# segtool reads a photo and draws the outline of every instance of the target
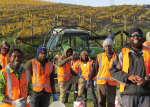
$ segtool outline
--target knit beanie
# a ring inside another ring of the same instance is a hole
[[[131,35],[135,32],[139,32],[139,34],[141,34],[143,38],[143,33],[141,29],[137,27],[133,27],[135,28],[130,29],[129,33],[129,37],[131,37]]]
[[[105,39],[103,43],[103,49],[105,45],[111,45],[113,48],[113,43],[112,39]]]
[[[149,31],[146,35],[146,39],[149,43],[150,41],[150,33]]]
[[[45,47],[41,45],[40,44],[37,50],[37,56],[44,51],[47,55],[47,52],[46,47]]]

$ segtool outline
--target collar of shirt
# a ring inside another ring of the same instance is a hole
[[[5,67],[11,70],[10,71],[11,73],[15,72],[20,73],[24,72],[25,70],[21,64],[20,67],[18,71],[16,71],[11,67],[10,63]]]

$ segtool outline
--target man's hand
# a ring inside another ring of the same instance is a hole
[[[74,55],[71,55],[70,58],[72,60],[74,60]]]
[[[16,107],[22,107],[23,105],[21,101],[25,98],[23,97],[15,101],[12,101],[12,105]]]
[[[83,78],[83,76],[78,74],[77,76],[80,78]]]
[[[58,99],[57,94],[53,94],[53,101],[59,101],[59,97]]]
[[[137,85],[140,86],[144,86],[146,83],[146,81],[143,77],[141,80],[140,78],[137,82]]]
[[[132,83],[137,83],[137,81],[141,79],[139,76],[134,75],[130,75],[128,78],[128,80],[132,81]]]

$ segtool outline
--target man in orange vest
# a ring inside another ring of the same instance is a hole
[[[77,55],[77,52],[75,51],[73,51],[73,54],[74,58],[71,62],[72,69],[75,73],[80,74],[82,73],[79,73],[79,69],[80,61]],[[78,96],[78,84],[76,84],[78,83],[74,84],[74,101],[76,101],[76,99]],[[67,92],[66,90],[65,102],[63,103],[67,103],[68,101],[69,94],[71,90],[72,84],[70,84],[70,87],[69,85]]]
[[[93,77],[97,76],[96,80],[97,88],[98,104],[98,107],[106,107],[107,104],[107,107],[115,107],[115,101],[116,91],[117,81],[112,78],[109,72],[109,69],[116,55],[116,53],[112,52],[113,45],[113,41],[110,39],[105,39],[103,43],[103,47],[105,51],[105,52],[102,53],[97,55],[97,58],[95,62],[94,63],[93,69],[92,70],[89,75],[89,81],[93,79]],[[87,87],[89,83],[88,81],[87,85]]]
[[[3,41],[2,43],[2,47],[6,47],[7,51],[7,53],[8,53],[10,49],[10,45],[6,42],[8,41]]]
[[[149,49],[150,47],[150,33],[149,31],[146,35],[146,40],[143,44],[143,45],[148,47]]]
[[[119,81],[120,81],[120,90],[122,98],[122,102],[124,107],[150,107],[150,87],[149,89],[150,83],[150,54],[149,56],[150,49],[145,46],[142,45],[143,33],[141,29],[136,27],[131,29],[130,30],[129,32],[130,44],[125,46],[116,56],[113,62],[109,71],[112,77]]]
[[[71,60],[73,60],[74,59],[73,52],[72,48],[70,46],[66,46],[64,50],[64,53],[59,57],[58,62],[58,67],[57,69],[58,73],[57,78],[58,76],[58,82],[60,85],[60,100],[63,104],[64,103],[66,92],[70,84],[73,84],[78,83],[79,85],[78,92],[78,96],[76,100],[88,100],[83,98],[84,97],[81,97],[84,87],[84,85],[85,81],[83,77],[82,79],[82,75],[80,75],[74,72],[71,67]]]
[[[1,64],[2,68],[6,68],[5,67],[8,63],[7,58],[8,56],[6,47],[2,47],[1,49],[0,60],[0,66]]]
[[[91,60],[91,58],[87,55],[89,54],[85,51],[82,51],[80,54],[80,59],[81,63],[80,64],[79,69],[81,69],[81,73],[83,77],[86,81],[83,93],[83,97],[86,98],[87,98],[87,90],[86,86],[89,74],[91,71],[94,63],[93,62],[95,61]],[[93,103],[94,107],[98,107],[97,97],[96,96],[94,90],[94,78],[90,81],[90,85],[89,89],[90,93]],[[86,102],[85,100],[85,104],[86,106]]]
[[[45,47],[41,45],[40,44],[37,50],[37,58],[30,61],[28,65],[27,64],[27,69],[31,72],[32,78],[33,90],[33,94],[31,103],[31,107],[48,107],[50,99],[51,94],[51,90],[52,90],[53,96],[53,101],[57,101],[59,100],[56,93],[55,88],[55,84],[53,70],[53,66],[51,62],[46,58],[47,54],[47,51]]]
[[[32,88],[32,82],[30,72],[21,65],[23,58],[23,54],[21,50],[19,49],[13,49],[12,51],[11,49],[8,55],[8,60],[9,64],[3,69],[1,70],[0,75],[0,107],[30,107],[30,104],[27,105],[26,103],[27,95],[32,95],[33,91]]]

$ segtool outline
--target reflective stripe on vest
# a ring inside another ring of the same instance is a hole
[[[101,80],[100,76],[102,69],[101,65],[102,53],[101,53],[99,58],[100,60],[99,59],[99,64],[100,72],[97,78],[99,80]]]
[[[98,78],[98,80],[105,80],[116,81],[115,79],[111,78]]]
[[[75,72],[80,61],[78,59],[78,61],[75,67]]]
[[[33,87],[43,87],[43,85],[38,85],[37,82],[37,72],[36,59],[33,60],[35,72],[35,81],[33,85]],[[50,68],[49,71],[51,75],[51,66],[50,62],[48,62]],[[44,87],[50,87],[50,83],[49,85],[44,85]]]
[[[148,42],[146,40],[145,44],[146,42],[146,47],[150,48],[150,46]]]
[[[12,84],[11,86],[12,81],[11,83],[10,73],[8,69],[9,68],[3,68],[6,70],[8,82],[8,89],[9,99],[12,100]],[[27,87],[28,85],[29,79],[29,75],[27,70],[25,70],[25,72],[27,79]],[[1,104],[5,104],[7,103],[0,102],[0,106]]]

